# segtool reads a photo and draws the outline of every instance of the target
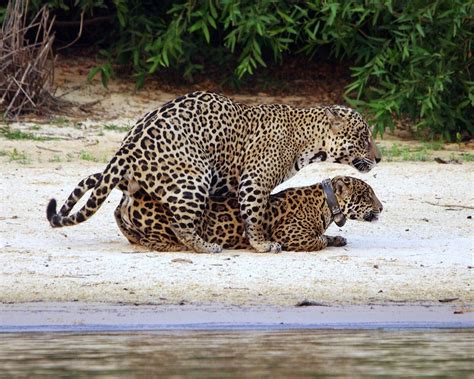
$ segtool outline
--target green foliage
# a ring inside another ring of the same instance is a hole
[[[461,158],[466,162],[473,162],[474,160],[474,154],[467,153],[463,153],[462,155],[461,153]]]
[[[81,150],[79,154],[79,159],[86,161],[97,162],[98,160],[94,155],[87,151]]]
[[[24,151],[20,151],[15,148],[14,149],[8,152],[7,153],[10,162],[17,162],[21,164],[27,164],[31,163],[31,161],[27,154]]]
[[[391,2],[384,1],[386,7],[382,16],[386,19],[377,28],[358,41],[358,50],[351,54],[359,65],[352,68],[354,81],[347,87],[348,102],[371,113],[378,124],[375,129],[380,133],[388,126],[393,127],[392,116],[404,117],[408,116],[419,130],[428,129],[447,140],[453,140],[462,131],[474,132],[473,123],[474,83],[470,78],[469,68],[472,63],[471,46],[473,36],[472,25],[473,4],[466,1],[412,1],[405,4],[397,3],[397,8],[391,6]]]
[[[62,162],[61,156],[58,155],[54,155],[47,161],[51,162],[58,163]]]
[[[161,1],[143,0],[50,0],[46,1],[34,0],[32,5],[37,8],[46,3],[54,11],[64,16],[69,15],[77,21],[82,11],[89,18],[106,15],[111,16],[113,21],[110,27],[97,29],[97,39],[104,47],[109,64],[92,69],[89,79],[99,73],[105,86],[113,73],[111,63],[132,66],[139,88],[148,76],[171,69],[179,72],[188,80],[192,80],[194,75],[209,68],[211,63],[234,73],[235,78],[243,79],[272,62],[281,62],[286,54],[305,54],[311,59],[317,59],[322,47],[334,58],[351,62],[353,79],[346,92],[348,103],[371,115],[375,124],[375,132],[382,133],[387,127],[393,128],[393,119],[409,117],[420,131],[427,130],[447,140],[454,140],[464,133],[473,134],[474,82],[471,76],[473,27],[473,3],[468,0],[415,0],[411,1],[375,0],[309,0],[305,1],[275,0],[167,0]]]
[[[121,126],[113,124],[105,124],[103,127],[104,130],[119,132],[128,132],[130,129],[130,127],[126,126]]]
[[[88,74],[87,79],[89,82],[100,72],[102,85],[106,88],[110,79],[113,75],[113,71],[111,63],[108,62],[103,65],[94,67],[90,70]]]
[[[6,6],[0,6],[0,23],[3,22],[4,18],[5,18],[6,10]]]
[[[39,136],[31,133],[20,131],[22,130],[13,130],[8,127],[0,127],[0,135],[9,140],[24,140],[45,141],[54,140],[58,138],[51,137]]]
[[[426,161],[431,160],[431,156],[433,152],[442,149],[436,143],[430,144],[426,144],[426,143],[421,146],[416,146],[400,145],[395,143],[389,148],[383,146],[379,148],[385,160],[389,162],[402,160],[405,161]]]

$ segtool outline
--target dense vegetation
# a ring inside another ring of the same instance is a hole
[[[265,67],[269,62],[281,61],[290,54],[305,54],[312,60],[321,48],[334,60],[350,61],[353,79],[346,92],[348,103],[372,115],[376,122],[378,133],[393,125],[393,118],[409,117],[419,130],[427,130],[448,140],[460,139],[461,133],[473,135],[474,80],[471,76],[473,27],[473,3],[468,0],[407,0],[403,1],[381,0],[312,0],[305,1],[277,0],[159,0],[112,0],[32,0],[33,11],[46,3],[60,21],[78,21],[83,13],[85,36],[104,49],[109,63],[92,70],[91,75],[100,73],[105,83],[112,74],[112,64],[132,65],[139,87],[151,75],[166,67],[173,67],[190,80],[196,72],[205,71],[210,62],[230,69],[228,73],[242,80]]]

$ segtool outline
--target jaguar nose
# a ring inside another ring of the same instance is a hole
[[[371,144],[373,151],[376,163],[379,163],[381,161],[382,155],[380,150],[377,145],[376,145],[374,141],[372,141],[372,144]]]

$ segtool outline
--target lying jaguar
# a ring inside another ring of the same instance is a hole
[[[356,111],[343,106],[324,106],[309,108],[299,108],[283,105],[262,105],[250,106],[238,103],[216,93],[194,92],[174,100],[147,114],[135,124],[126,136],[119,149],[104,170],[85,205],[78,212],[67,216],[51,213],[50,224],[54,227],[74,225],[87,220],[98,210],[114,187],[124,182],[133,183],[129,189],[130,195],[141,190],[167,206],[173,231],[180,243],[198,252],[220,252],[222,248],[217,242],[205,241],[197,226],[206,209],[209,197],[223,195],[237,198],[238,208],[245,226],[245,233],[251,246],[258,252],[278,252],[282,246],[265,238],[264,223],[270,192],[279,184],[292,176],[305,165],[319,161],[326,161],[349,164],[362,172],[370,171],[380,159],[368,125]],[[51,202],[49,209],[53,211]]]
[[[339,176],[321,183],[306,187],[290,188],[270,196],[270,202],[264,213],[264,233],[267,240],[279,243],[284,250],[297,251],[317,251],[329,246],[345,246],[346,240],[340,236],[333,237],[323,234],[335,218],[339,225],[343,225],[345,217],[355,220],[376,221],[383,208],[371,187],[360,179],[344,176]],[[128,186],[121,183],[119,187],[125,192],[115,212],[116,221],[121,231],[131,243],[143,245],[158,251],[173,251],[188,250],[187,246],[181,243],[173,229],[173,214],[167,206],[153,199],[142,190],[138,190],[131,197],[126,194]],[[250,249],[250,244],[244,232],[244,224],[240,214],[238,200],[234,197],[224,197],[212,196],[208,201],[206,209],[197,226],[198,232],[206,242],[219,244],[225,248],[242,249]],[[94,188],[101,178],[101,173],[90,176],[80,182],[61,209],[60,214],[64,216],[68,214],[80,198],[90,189]],[[336,211],[339,205],[340,212]]]

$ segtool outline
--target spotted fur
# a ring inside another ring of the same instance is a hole
[[[139,120],[126,136],[121,146],[102,173],[87,202],[78,212],[67,216],[56,213],[52,202],[48,207],[48,219],[53,227],[74,225],[89,219],[103,203],[112,189],[121,183],[126,183],[129,196],[140,190],[168,207],[172,219],[171,226],[180,243],[198,252],[221,252],[221,247],[217,243],[204,241],[197,226],[206,208],[209,196],[217,196],[234,194],[238,200],[240,213],[245,225],[245,232],[252,247],[259,252],[280,251],[280,245],[265,238],[264,227],[264,215],[272,189],[308,164],[319,161],[328,161],[349,164],[363,172],[369,171],[380,159],[367,124],[358,113],[349,108],[341,106],[299,108],[283,105],[264,105],[250,106],[234,102],[226,97],[212,93],[196,92],[176,99],[149,113]]]
[[[280,244],[284,250],[297,251],[317,251],[329,246],[344,246],[347,240],[340,236],[324,236],[325,230],[334,222],[320,183],[307,187],[291,188],[270,196],[269,204],[264,214],[264,231],[266,239]],[[119,188],[126,189],[119,205],[115,211],[115,218],[121,232],[131,243],[143,245],[158,251],[175,251],[188,250],[187,246],[181,244],[173,229],[173,214],[168,207],[153,199],[141,189],[131,196],[127,195],[127,186],[123,185]],[[240,249],[250,249],[250,244],[244,233],[244,223],[241,217],[238,201],[235,197],[210,196],[203,216],[197,224],[197,230],[206,242],[219,244],[225,248]],[[345,216],[351,220],[376,221],[383,208],[371,187],[360,179],[345,176],[332,178],[332,184],[339,204]],[[65,215],[69,213],[80,198],[100,180],[101,173],[97,173],[80,182],[60,211]]]

